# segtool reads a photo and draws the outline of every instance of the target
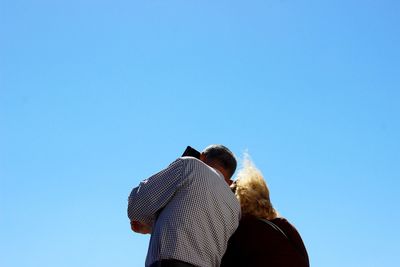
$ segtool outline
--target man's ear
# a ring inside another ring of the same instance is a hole
[[[201,153],[199,158],[202,162],[206,163],[206,157],[204,153]]]

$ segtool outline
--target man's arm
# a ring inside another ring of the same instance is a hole
[[[141,182],[139,186],[133,189],[128,200],[128,216],[131,222],[138,222],[143,225],[152,226],[158,213],[170,200],[181,184],[184,177],[182,176],[184,162],[180,157],[165,169],[145,180]]]

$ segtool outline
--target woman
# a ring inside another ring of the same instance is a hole
[[[269,191],[260,171],[252,164],[250,160],[246,159],[244,166],[238,173],[236,182],[231,186],[241,205],[242,217],[237,230],[229,240],[227,250],[222,260],[221,267],[249,266],[253,267],[266,266],[284,266],[309,267],[309,262],[308,255],[303,242],[298,232],[293,225],[288,222],[285,218],[279,217],[276,211],[270,202]]]

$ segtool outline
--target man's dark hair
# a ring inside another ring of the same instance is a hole
[[[223,168],[228,172],[229,178],[233,175],[235,171],[237,166],[237,162],[235,157],[233,153],[226,147],[222,145],[209,145],[203,152],[203,153],[208,161],[218,165]]]

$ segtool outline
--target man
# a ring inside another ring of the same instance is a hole
[[[183,157],[179,158],[162,171],[141,182],[139,186],[133,189],[129,197],[128,216],[131,221],[132,230],[139,233],[151,233],[150,242],[145,267],[183,267],[188,266],[215,267],[219,266],[222,257],[226,249],[228,240],[237,228],[240,217],[240,204],[228,185],[237,165],[235,157],[229,149],[221,145],[210,145],[202,152],[199,159],[192,157]]]

